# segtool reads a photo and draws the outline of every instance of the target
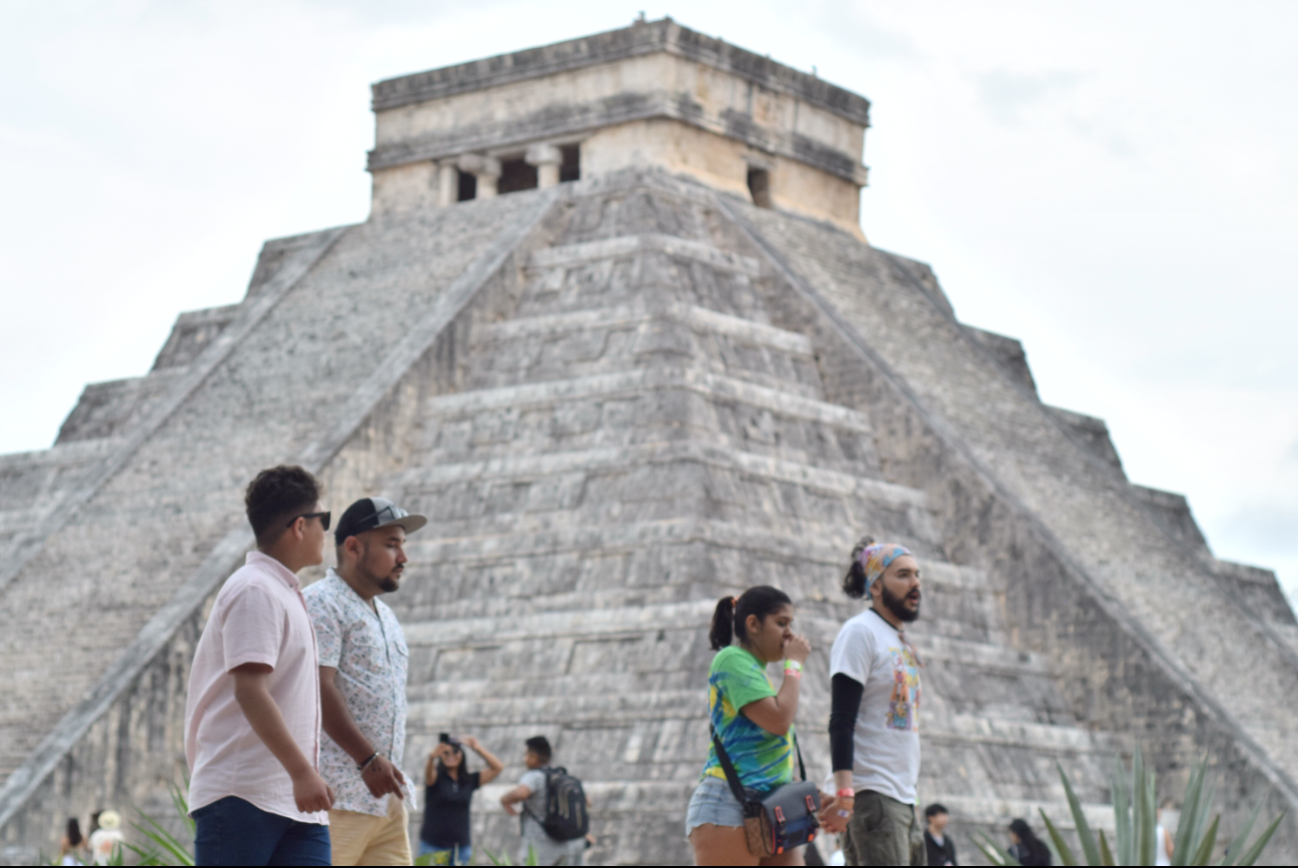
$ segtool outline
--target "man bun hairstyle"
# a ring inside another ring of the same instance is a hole
[[[245,504],[248,518],[260,545],[268,545],[276,541],[295,512],[308,511],[321,499],[322,487],[318,480],[304,468],[294,465],[280,465],[261,471],[248,485],[245,495]]]
[[[748,617],[755,614],[760,622],[786,606],[791,606],[792,602],[788,595],[776,588],[768,586],[757,586],[747,590],[737,598],[727,596],[720,599],[714,611],[709,636],[712,650],[717,651],[729,646],[736,637],[742,642],[747,641],[746,622]]]
[[[527,739],[525,743],[527,749],[533,753],[544,762],[548,763],[552,756],[552,748],[547,738],[541,734]]]
[[[875,544],[875,540],[867,535],[859,541],[851,551],[851,563],[842,581],[842,587],[848,598],[859,599],[865,596],[868,584],[868,579],[864,567],[860,562],[860,555],[869,547]]]

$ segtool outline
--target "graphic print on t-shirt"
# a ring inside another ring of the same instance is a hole
[[[890,647],[888,650],[892,658],[894,683],[887,714],[886,725],[889,729],[917,732],[920,692],[918,666],[914,655],[908,647]]]

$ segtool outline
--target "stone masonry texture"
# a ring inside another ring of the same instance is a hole
[[[715,599],[761,583],[785,588],[813,645],[798,723],[811,776],[827,773],[828,651],[840,623],[860,609],[837,589],[851,546],[863,533],[909,545],[924,567],[925,610],[912,635],[925,661],[920,799],[947,804],[963,856],[976,862],[970,831],[999,832],[1012,816],[1067,818],[1057,767],[1067,771],[1094,824],[1107,827],[1112,767],[1140,744],[1169,795],[1178,794],[1192,760],[1210,755],[1228,838],[1258,800],[1267,816],[1289,811],[1267,858],[1285,864],[1298,857],[1297,624],[1269,572],[1213,559],[1182,497],[1130,485],[1102,420],[1041,405],[1019,342],[961,326],[930,270],[827,225],[755,206],[687,179],[645,169],[446,207],[379,215],[360,225],[268,243],[241,305],[182,315],[149,376],[89,387],[51,450],[0,457],[0,546],[12,568],[0,578],[0,829],[10,862],[53,848],[62,818],[107,806],[162,814],[184,776],[181,726],[189,661],[217,586],[193,577],[229,574],[242,550],[241,489],[261,467],[301,457],[318,468],[335,513],[359,496],[384,495],[431,519],[407,546],[411,561],[400,591],[386,598],[405,626],[411,652],[406,770],[417,778],[439,731],[473,732],[508,764],[475,805],[476,845],[513,853],[518,831],[496,798],[521,772],[522,739],[544,732],[593,798],[594,864],[689,864],[683,814],[706,752],[707,625]]]

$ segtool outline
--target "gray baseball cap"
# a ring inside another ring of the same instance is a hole
[[[408,534],[418,530],[428,522],[425,516],[409,513],[386,498],[374,497],[360,499],[347,508],[340,519],[335,532],[336,544],[341,545],[346,538],[375,529],[393,526],[401,526]]]

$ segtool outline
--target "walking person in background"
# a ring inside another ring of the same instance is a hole
[[[463,736],[457,740],[444,733],[441,740],[428,757],[425,772],[425,793],[424,816],[420,837],[419,855],[433,854],[432,865],[469,865],[472,857],[470,806],[473,793],[498,777],[505,765],[471,736]],[[468,772],[465,747],[472,749],[487,763],[488,768],[481,772]]]
[[[844,623],[830,654],[831,708],[829,728],[835,802],[839,809],[828,813],[825,830],[844,833],[847,865],[927,865],[927,856],[915,809],[920,757],[918,712],[920,700],[919,655],[905,637],[904,626],[919,618],[921,595],[920,568],[910,552],[898,544],[876,544],[866,538],[852,550],[850,566],[842,582],[849,598],[869,598],[872,607]]]
[[[321,487],[316,479],[300,466],[279,466],[261,472],[247,487],[245,503],[258,546],[220,590],[195,652],[186,704],[185,749],[191,775],[189,799],[195,825],[195,862],[199,865],[330,865],[328,814],[334,795],[318,771],[320,740],[320,689],[315,636],[296,572],[321,563],[330,514],[320,506]]]
[[[407,711],[406,688],[409,654],[404,634],[393,612],[378,596],[398,590],[407,560],[404,550],[406,536],[427,524],[423,516],[410,514],[385,498],[358,499],[341,515],[335,535],[337,569],[329,569],[324,577],[303,592],[319,646],[319,676],[324,736],[321,747],[320,771],[336,794],[329,816],[333,865],[411,865],[406,799],[414,800],[413,784],[398,766],[404,753]]]
[[[1048,846],[1036,836],[1026,821],[1022,819],[1014,819],[1009,826],[1009,836],[1012,844],[1007,852],[1023,866],[1052,866],[1053,856]]]
[[[80,829],[79,820],[74,817],[68,819],[65,825],[65,831],[60,841],[59,866],[82,866],[81,851],[84,840]]]
[[[926,827],[924,835],[927,859],[926,864],[930,866],[958,866],[954,842],[945,834],[949,819],[949,813],[943,805],[934,802],[925,809]]]
[[[794,719],[797,713],[802,666],[811,651],[807,640],[792,631],[794,612],[791,600],[784,592],[770,586],[748,588],[741,596],[721,598],[714,611],[709,638],[715,654],[709,673],[709,710],[712,727],[739,776],[742,787],[762,794],[794,780]],[[687,810],[685,833],[694,850],[696,865],[804,865],[802,848],[760,859],[749,852],[744,826],[743,808],[733,794],[713,746]],[[784,660],[784,678],[778,693],[766,675],[766,665]]]
[[[546,736],[537,735],[525,741],[524,765],[527,769],[517,786],[501,797],[501,805],[510,816],[521,815],[521,839],[518,862],[526,862],[529,851],[536,853],[536,864],[542,866],[566,865],[579,866],[584,864],[584,851],[593,841],[590,835],[560,841],[553,838],[546,831],[544,823],[548,815],[547,799],[553,771],[550,767],[552,756],[552,748]]]
[[[1155,849],[1155,866],[1171,866],[1174,847],[1171,837],[1162,822],[1164,811],[1172,805],[1171,800],[1167,800],[1157,809],[1156,816]]]
[[[119,814],[112,810],[103,810],[95,815],[96,830],[89,837],[90,858],[93,864],[105,866],[113,864],[115,855],[120,854],[124,839],[120,826],[122,821]]]

